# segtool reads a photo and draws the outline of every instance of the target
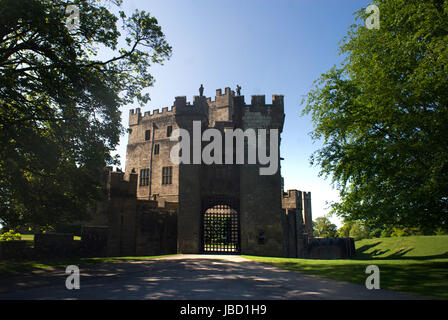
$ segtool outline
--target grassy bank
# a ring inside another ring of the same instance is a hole
[[[244,256],[247,258],[266,263],[282,268],[307,274],[360,284],[364,285],[367,275],[364,271],[368,265],[377,265],[380,270],[380,287],[384,289],[406,292],[439,299],[448,299],[448,236],[410,236],[412,237],[367,239],[355,242],[357,254],[348,260],[313,260]]]

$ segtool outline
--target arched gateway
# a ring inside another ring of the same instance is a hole
[[[240,233],[239,201],[228,197],[207,197],[202,200],[201,225],[201,252],[204,253],[231,254],[238,254],[241,252]]]

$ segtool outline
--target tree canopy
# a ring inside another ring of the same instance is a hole
[[[329,217],[322,216],[324,217],[317,217],[313,223],[313,235],[316,237],[335,237],[337,234],[337,226],[331,222],[328,218]]]
[[[50,227],[62,221],[80,220],[86,217],[88,207],[102,196],[100,174],[105,165],[118,162],[111,155],[119,141],[122,131],[119,107],[133,102],[144,103],[150,99],[146,89],[155,82],[149,71],[151,65],[160,63],[169,58],[172,51],[156,19],[146,12],[138,10],[129,15],[119,9],[122,1],[0,0],[0,222],[9,226],[33,225],[43,227]],[[69,5],[75,5],[79,10],[79,28],[70,29],[67,20],[72,18],[66,12]]]
[[[333,204],[332,211],[347,221],[363,220],[373,225],[385,224],[427,228],[448,227],[448,0],[380,0],[375,2],[379,9],[380,21],[379,29],[367,29],[364,22],[369,15],[363,8],[356,14],[360,22],[351,26],[340,47],[340,52],[345,58],[342,64],[321,75],[304,99],[304,114],[311,115],[314,125],[313,138],[324,143],[313,155],[310,162],[321,167],[321,174],[330,177],[340,192],[341,202]]]

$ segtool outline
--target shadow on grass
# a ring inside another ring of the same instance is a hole
[[[369,252],[368,251],[377,246],[381,245],[382,241],[378,241],[371,244],[364,245],[356,249],[356,254],[349,259],[352,260],[425,260],[444,259],[448,259],[448,252],[441,254],[437,255],[415,256],[404,256],[413,250],[413,248],[404,249],[404,248],[385,256],[391,249],[375,249]]]
[[[405,292],[417,295],[439,299],[448,299],[448,292],[446,288],[448,287],[448,261],[443,262],[425,262],[394,264],[378,261],[377,264],[380,270],[380,277],[381,289],[391,290]],[[268,263],[277,267],[306,274],[364,285],[368,275],[365,272],[366,268],[370,263],[366,261],[355,262],[348,264],[336,264],[315,262],[310,264],[303,260],[298,262],[280,261],[271,261]],[[376,264],[373,260],[371,264]]]

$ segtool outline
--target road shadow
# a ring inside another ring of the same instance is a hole
[[[125,263],[107,268],[103,266],[89,275],[81,274],[81,290],[66,290],[65,285],[65,276],[61,277],[58,285],[23,290],[0,295],[0,299],[111,299],[115,300],[134,299],[219,300],[269,300],[294,299],[409,299],[409,296],[387,291],[373,292],[366,290],[364,286],[301,274],[244,259],[235,260],[219,258],[209,258],[195,258],[157,259],[134,263]]]

